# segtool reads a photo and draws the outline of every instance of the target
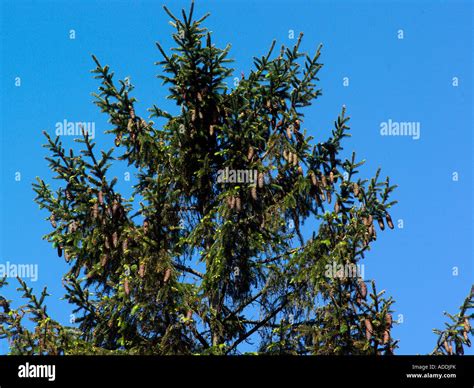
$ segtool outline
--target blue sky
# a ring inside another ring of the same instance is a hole
[[[319,43],[323,44],[321,60],[324,66],[320,73],[323,96],[305,111],[304,127],[319,141],[326,139],[343,104],[351,118],[352,137],[344,143],[346,158],[355,150],[359,159],[368,160],[360,172],[366,177],[372,176],[378,167],[399,186],[393,197],[400,202],[391,210],[394,220],[403,220],[404,227],[382,232],[364,262],[366,279],[375,278],[379,290],[384,289],[395,299],[395,320],[403,313],[403,322],[394,328],[393,335],[401,340],[398,354],[423,354],[431,351],[436,339],[431,328],[444,326],[443,311],[456,312],[474,281],[472,188],[473,74],[473,5],[467,1],[220,1],[196,1],[196,15],[212,12],[206,25],[213,33],[213,42],[222,47],[231,42],[236,76],[247,74],[252,64],[252,56],[265,54],[273,38],[279,44],[294,45],[288,30],[305,33],[302,49],[313,53]],[[165,109],[172,109],[166,100],[167,90],[155,76],[160,71],[153,63],[161,59],[154,43],[158,40],[165,48],[171,45],[169,19],[162,9],[163,1],[21,1],[3,0],[0,7],[0,141],[0,234],[0,262],[39,264],[39,280],[31,283],[38,291],[46,284],[52,295],[49,299],[49,311],[55,319],[67,323],[71,309],[62,298],[61,276],[68,268],[46,241],[40,237],[50,231],[47,214],[37,209],[31,185],[37,175],[50,182],[42,129],[53,134],[56,122],[65,120],[95,122],[97,145],[109,149],[114,140],[102,134],[109,126],[106,119],[92,103],[91,93],[97,90],[98,83],[89,72],[94,66],[90,55],[95,54],[103,64],[108,64],[120,79],[130,75],[138,101],[137,110],[142,116],[154,102]],[[380,136],[380,124],[389,121],[420,123],[420,139],[407,136]],[[125,190],[130,190],[122,175],[127,171],[124,165],[114,170]],[[167,6],[177,13],[189,1],[168,1]],[[63,138],[66,146],[73,146],[72,138]],[[15,86],[16,77],[21,77],[21,86]],[[349,86],[343,85],[344,77],[349,77]],[[459,274],[453,277],[453,266],[458,268]],[[70,39],[70,30],[75,30],[75,39]],[[458,86],[453,86],[453,76],[458,78]],[[453,182],[453,173],[458,173],[459,179]],[[8,349],[1,343],[0,354]],[[8,296],[17,297],[10,289]]]

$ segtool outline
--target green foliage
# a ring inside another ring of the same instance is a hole
[[[303,128],[303,110],[322,94],[317,86],[321,46],[312,57],[299,51],[302,35],[293,48],[282,47],[275,56],[275,41],[266,55],[254,59],[254,69],[229,88],[227,84],[234,71],[229,66],[229,46],[221,50],[212,43],[211,34],[202,25],[204,18],[193,20],[194,5],[180,20],[165,8],[172,20],[175,46],[169,54],[157,43],[163,57],[161,78],[169,90],[169,99],[177,103],[175,115],[153,106],[148,121],[136,112],[132,86],[128,80],[115,81],[114,74],[95,57],[94,74],[101,83],[94,103],[108,116],[116,147],[98,154],[88,134],[84,134],[80,155],[64,148],[58,137],[52,140],[46,132],[49,166],[62,186],[54,192],[40,177],[34,185],[38,206],[46,210],[53,230],[44,237],[71,266],[64,278],[65,299],[75,306],[75,328],[65,327],[49,318],[43,305],[46,290],[38,301],[24,283],[20,283],[29,304],[1,315],[0,334],[9,340],[13,354],[238,354],[240,345],[253,340],[256,353],[287,354],[392,354],[398,343],[390,337],[392,298],[386,299],[371,282],[372,293],[358,276],[327,276],[326,267],[335,264],[351,268],[360,262],[376,238],[376,226],[394,228],[388,211],[395,202],[388,201],[393,188],[388,179],[380,180],[380,169],[371,180],[357,178],[362,161],[341,158],[342,142],[350,134],[345,107],[341,111],[328,138],[316,144]],[[109,178],[109,167],[118,162],[137,168],[133,197],[126,199],[116,189],[117,178]],[[218,178],[224,169],[255,171],[255,181],[223,184]],[[32,315],[36,330],[30,333],[22,323],[24,315]],[[312,237],[306,240],[301,229],[305,221],[314,225]],[[142,199],[137,209],[134,198]]]
[[[469,295],[460,307],[460,311],[455,316],[445,312],[445,315],[449,318],[450,322],[445,324],[445,330],[433,329],[433,332],[438,335],[438,338],[436,346],[431,354],[434,355],[464,355],[464,346],[471,347],[470,335],[474,334],[470,321],[474,318],[474,286],[473,286]]]

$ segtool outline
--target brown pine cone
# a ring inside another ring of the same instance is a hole
[[[100,205],[103,205],[104,202],[103,193],[101,190],[98,193],[98,201]]]
[[[392,326],[393,320],[392,315],[389,313],[388,313],[385,318],[385,321],[388,328],[390,328]]]
[[[334,175],[333,171],[330,171],[329,176],[330,183],[333,184],[334,182]]]
[[[250,161],[253,159],[254,155],[254,149],[251,145],[248,150],[247,158],[249,162]]]
[[[379,226],[382,231],[385,229],[385,226],[382,218],[379,218],[378,221]]]
[[[171,276],[171,270],[172,269],[168,268],[165,270],[164,279],[164,283],[167,283],[169,280]]]
[[[55,228],[57,227],[57,224],[54,213],[52,213],[50,217],[50,222],[52,227]]]
[[[384,329],[383,336],[383,344],[388,344],[390,341],[390,332],[387,328],[385,331]]]
[[[139,270],[138,273],[141,278],[143,278],[145,274],[145,268],[146,270],[145,263],[141,262],[139,266]]]
[[[130,290],[129,283],[128,279],[125,279],[124,282],[124,291],[127,296],[130,294]]]
[[[365,320],[366,336],[366,338],[369,342],[372,337],[373,331],[373,327],[371,322],[367,317]]]
[[[238,213],[239,212],[240,212],[242,208],[241,198],[237,196],[235,199],[235,207]]]
[[[359,283],[359,291],[361,298],[365,300],[367,295],[367,288],[366,283],[362,280],[360,280]]]
[[[358,184],[354,182],[353,185],[353,192],[356,197],[358,197],[359,193],[359,186]]]
[[[251,193],[252,199],[256,201],[257,199],[257,190],[256,186],[252,186],[251,189]]]

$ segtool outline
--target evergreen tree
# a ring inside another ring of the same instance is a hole
[[[162,80],[177,108],[174,114],[153,106],[147,119],[136,111],[132,85],[126,80],[115,81],[114,74],[95,57],[96,69],[92,71],[101,84],[94,103],[109,117],[115,147],[97,154],[94,142],[84,133],[80,155],[64,148],[59,138],[53,139],[46,133],[49,165],[62,185],[55,191],[40,178],[34,185],[38,205],[47,210],[52,232],[45,237],[71,266],[64,278],[67,300],[75,306],[76,325],[69,328],[49,318],[44,303],[46,289],[38,299],[22,280],[20,288],[28,303],[13,310],[7,300],[1,299],[0,336],[9,340],[12,354],[239,354],[242,344],[252,339],[255,352],[275,354],[392,354],[398,343],[391,336],[393,300],[357,276],[341,276],[341,269],[355,268],[376,240],[376,229],[394,228],[388,211],[395,202],[388,199],[395,187],[377,171],[372,179],[358,178],[360,163],[353,152],[350,159],[341,159],[342,142],[349,134],[348,118],[343,107],[328,138],[315,144],[304,128],[304,109],[322,94],[317,85],[321,47],[312,57],[300,51],[301,35],[294,47],[275,50],[275,41],[266,55],[254,59],[254,69],[231,89],[226,85],[233,74],[228,57],[230,47],[216,48],[203,22],[208,17],[193,19],[194,4],[179,20],[165,7],[175,31],[173,37],[176,47],[168,54],[160,45]],[[137,170],[133,196],[127,199],[116,189],[117,178],[110,178],[109,168],[112,163],[125,163]],[[22,321],[30,316],[36,327],[28,330]],[[312,235],[306,236],[302,223],[311,223]],[[337,268],[337,273],[329,273],[327,268]]]
[[[445,312],[445,315],[450,319],[451,323],[445,323],[446,328],[444,330],[434,329],[433,332],[438,335],[438,341],[431,355],[464,355],[464,347],[466,346],[470,347],[471,343],[469,335],[474,333],[474,331],[471,326],[470,322],[474,317],[474,286],[472,286],[470,294],[464,301],[457,314],[453,315]]]

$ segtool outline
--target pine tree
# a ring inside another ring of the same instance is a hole
[[[469,296],[464,301],[456,315],[452,315],[445,312],[445,315],[450,319],[451,323],[445,323],[446,328],[444,330],[434,329],[433,332],[439,336],[435,347],[431,354],[432,355],[464,355],[464,346],[470,347],[471,345],[470,337],[474,332],[470,322],[474,317],[474,286],[472,286]]]
[[[175,31],[173,37],[176,47],[169,53],[156,44],[163,58],[161,78],[177,108],[174,114],[153,106],[147,118],[138,113],[129,80],[115,81],[113,72],[95,57],[94,75],[101,83],[94,103],[109,117],[112,149],[96,153],[94,142],[84,133],[80,155],[64,148],[59,138],[53,139],[46,133],[49,165],[62,185],[55,191],[39,177],[34,186],[37,204],[46,211],[52,230],[45,238],[71,266],[64,278],[67,300],[75,306],[75,326],[63,326],[49,317],[44,306],[45,290],[38,301],[24,282],[20,286],[28,303],[12,311],[5,299],[0,320],[0,336],[8,338],[13,354],[238,354],[244,342],[257,340],[254,352],[276,354],[392,354],[398,343],[391,337],[393,300],[376,291],[375,282],[365,282],[357,276],[329,276],[325,270],[332,265],[352,268],[360,262],[376,239],[376,231],[394,227],[388,210],[396,203],[388,199],[395,186],[380,178],[380,169],[372,179],[357,178],[360,163],[353,152],[349,160],[341,157],[343,138],[350,136],[347,113],[343,107],[328,138],[315,144],[304,128],[304,109],[322,94],[317,86],[321,46],[312,57],[300,51],[301,35],[294,47],[275,50],[275,41],[266,55],[254,59],[254,69],[231,89],[227,84],[233,74],[228,57],[230,48],[217,49],[202,22],[209,16],[193,19],[194,5],[178,19],[165,7]],[[114,163],[125,163],[137,170],[133,196],[126,199],[117,188],[117,178],[110,179],[109,167]],[[244,180],[219,182],[223,171],[249,172]],[[32,314],[36,330],[27,330],[21,320]],[[303,222],[311,223],[312,236],[306,237]]]

